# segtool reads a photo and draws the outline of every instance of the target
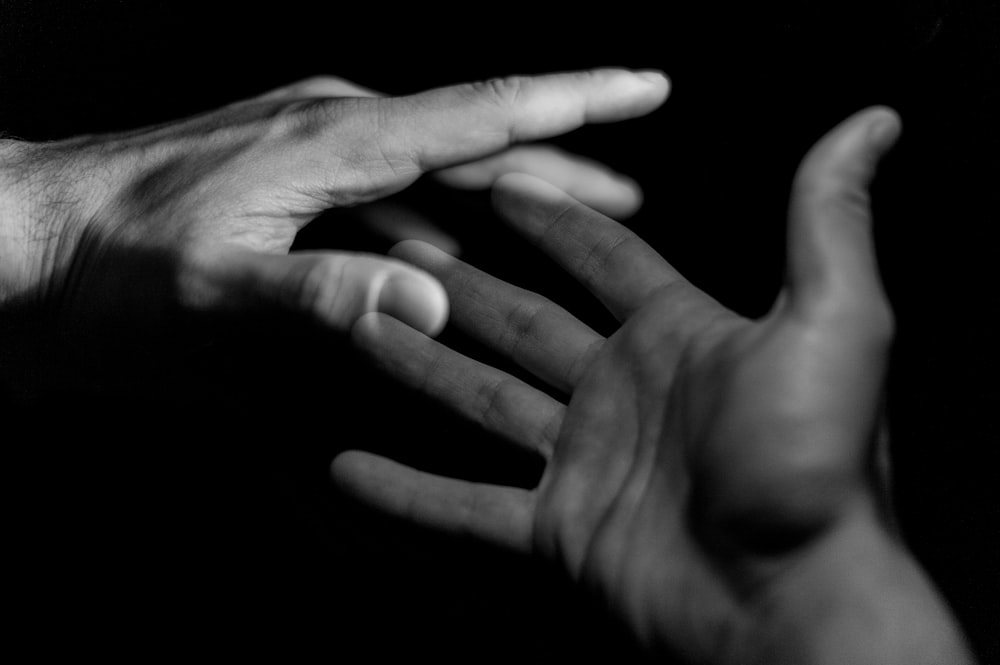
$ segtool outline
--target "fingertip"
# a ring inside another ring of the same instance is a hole
[[[668,75],[661,70],[651,69],[636,71],[636,76],[641,79],[655,90],[662,96],[664,100],[669,96],[672,90],[672,82]]]
[[[633,179],[617,174],[610,182],[606,192],[595,192],[604,195],[599,197],[592,194],[594,201],[587,204],[613,218],[622,220],[632,216],[642,207],[644,200],[644,194],[640,185]]]
[[[671,81],[666,73],[662,70],[654,68],[633,69],[629,68],[612,68],[603,69],[621,81],[625,81],[630,85],[636,85],[638,90],[646,92],[652,90],[665,97],[670,93]],[[598,68],[598,72],[603,71]]]
[[[671,92],[671,82],[664,72],[657,70],[619,70],[618,75],[609,80],[601,94],[604,99],[615,99],[628,100],[628,104],[623,110],[626,114],[622,116],[613,115],[606,120],[621,120],[626,118],[651,112],[665,102]]]
[[[846,175],[853,184],[867,185],[874,173],[879,160],[894,144],[901,132],[902,124],[897,111],[885,106],[875,106],[860,110],[827,132],[812,148],[803,160],[796,176],[796,182],[805,191],[812,189],[827,190],[832,185],[842,182]]]
[[[866,108],[858,111],[828,133],[833,140],[834,151],[846,157],[849,154],[862,154],[866,152],[879,156],[892,147],[901,132],[902,124],[898,113],[890,107],[880,105]]]
[[[528,174],[515,172],[502,175],[495,181],[492,193],[495,201],[525,194],[545,199],[555,199],[567,196],[564,192],[547,181]]]
[[[893,108],[886,105],[875,105],[868,108],[861,112],[868,116],[869,121],[878,122],[887,120],[892,122],[901,123],[900,114]]]
[[[880,152],[884,152],[891,148],[897,141],[902,130],[902,122],[898,114],[894,109],[880,105],[870,110],[870,114],[867,135],[870,145]]]
[[[351,463],[351,456],[357,452],[348,450],[337,454],[330,463],[330,471],[335,480],[339,479],[340,473],[345,467],[349,467]]]
[[[430,336],[436,336],[444,327],[448,317],[448,297],[442,285],[436,279],[424,273],[415,271],[408,271],[391,274],[382,285],[377,298],[377,311],[387,314]]]
[[[357,494],[357,478],[359,474],[363,474],[368,467],[368,456],[360,451],[349,450],[336,455],[330,464],[330,474],[336,488],[345,493],[352,494]]]

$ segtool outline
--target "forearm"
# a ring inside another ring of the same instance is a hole
[[[46,344],[48,310],[40,305],[42,299],[51,293],[51,282],[45,279],[45,270],[63,241],[58,232],[67,206],[55,198],[48,198],[58,187],[44,176],[36,158],[41,145],[0,138],[0,390],[8,400],[34,396],[55,361]]]
[[[15,184],[12,176],[10,163],[14,156],[14,143],[7,140],[0,140],[0,305],[8,298],[16,272],[16,258],[21,236],[18,208],[16,204],[14,193]]]
[[[30,199],[31,190],[37,185],[29,173],[26,154],[29,144],[17,141],[0,139],[0,306],[8,304],[11,300],[23,295],[30,287],[34,270],[30,252],[45,236],[44,222],[36,219]]]

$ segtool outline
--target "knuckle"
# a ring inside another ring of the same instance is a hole
[[[501,347],[507,349],[516,360],[523,343],[527,340],[535,337],[539,319],[545,310],[545,301],[540,298],[532,298],[520,303],[506,313],[503,336],[500,343]]]
[[[351,145],[354,140],[363,140],[369,138],[374,132],[369,130],[368,124],[376,114],[366,112],[362,104],[370,100],[354,98],[343,98],[326,97],[297,100],[287,103],[276,115],[275,120],[278,124],[279,132],[303,142],[311,142],[319,140],[332,143],[339,147]]]
[[[301,80],[293,84],[290,88],[294,94],[304,95],[322,94],[326,94],[330,91],[335,89],[346,82],[341,78],[327,75],[316,75]]]
[[[512,76],[496,77],[472,84],[473,91],[478,98],[486,100],[503,108],[511,108],[517,104],[527,84],[527,77],[512,74]]]
[[[867,219],[869,207],[869,199],[866,191],[856,187],[841,187],[822,192],[815,198],[813,205],[818,213],[836,218],[859,219]]]
[[[856,178],[847,173],[836,171],[819,171],[816,167],[803,169],[794,180],[793,195],[798,205],[811,212],[852,218],[867,217],[870,205],[869,193],[866,186]]]
[[[287,100],[335,94],[347,85],[347,81],[338,77],[319,74],[298,80],[265,93],[260,98],[266,100]]]
[[[280,120],[294,137],[306,141],[312,140],[326,133],[332,125],[336,124],[342,116],[342,110],[336,100],[320,99],[314,99],[294,102],[288,105],[280,116]]]
[[[332,98],[312,101],[311,117],[305,118],[302,131],[308,139],[319,138],[349,168],[348,172],[360,174],[376,181],[415,177],[419,172],[417,149],[412,132],[400,126],[399,100],[383,98]]]
[[[587,90],[604,88],[609,82],[614,77],[619,73],[615,70],[603,69],[597,70],[587,70],[574,73],[563,80],[573,89],[579,92]]]
[[[486,425],[495,427],[500,426],[507,420],[510,409],[509,398],[509,392],[512,387],[512,379],[504,378],[484,384],[479,390],[479,395],[481,407],[481,421]]]
[[[598,280],[616,260],[621,254],[622,249],[632,243],[634,238],[633,233],[622,229],[619,233],[603,236],[596,242],[582,258],[580,262],[579,271],[590,281]]]

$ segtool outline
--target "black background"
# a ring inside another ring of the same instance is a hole
[[[648,118],[582,129],[553,143],[603,161],[637,179],[647,192],[644,210],[627,222],[697,284],[742,314],[759,315],[768,308],[781,281],[785,208],[792,173],[809,146],[840,119],[870,104],[888,104],[901,112],[905,134],[875,183],[876,237],[883,274],[899,323],[888,393],[898,508],[908,541],[952,605],[984,661],[1000,661],[996,474],[991,455],[998,442],[996,251],[1000,35],[996,2],[788,3],[742,9],[618,3],[547,12],[542,4],[467,5],[462,9],[292,2],[223,6],[79,2],[60,4],[1,1],[0,6],[0,132],[34,141],[141,126],[200,112],[313,74],[332,73],[393,94],[486,77],[613,65],[664,69],[674,82],[671,100]],[[327,465],[338,450],[359,447],[382,451],[433,470],[530,485],[539,467],[371,372],[344,340],[265,321],[219,332],[197,352],[165,363],[152,351],[148,367],[97,391],[52,390],[31,405],[4,408],[4,471],[10,492],[5,548],[17,563],[8,569],[14,633],[39,652],[92,653],[130,659],[159,653],[237,655],[298,652],[325,659],[432,657],[448,662],[473,658],[633,656],[627,641],[569,585],[532,562],[401,528],[345,502],[328,483]],[[610,322],[585,294],[492,220],[485,194],[447,194],[425,183],[400,196],[458,236],[468,260],[568,304],[605,332]],[[329,214],[307,230],[298,244],[383,251],[380,239],[359,232],[346,212]],[[488,359],[459,335],[447,330],[443,339]]]

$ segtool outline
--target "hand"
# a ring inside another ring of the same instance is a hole
[[[879,403],[894,320],[879,281],[871,236],[867,189],[878,159],[893,143],[900,128],[894,112],[872,108],[845,121],[817,144],[798,170],[790,209],[787,283],[769,315],[752,321],[729,311],[680,276],[651,248],[622,226],[540,181],[524,175],[507,175],[496,184],[495,205],[508,222],[584,283],[623,324],[606,340],[553,302],[488,276],[424,244],[405,242],[392,252],[441,278],[453,301],[453,323],[570,397],[565,405],[510,375],[460,355],[390,318],[374,313],[359,319],[353,336],[387,371],[547,460],[543,476],[534,490],[472,483],[431,475],[364,452],[345,452],[334,461],[333,474],[340,487],[380,509],[428,526],[465,534],[554,560],[613,609],[645,647],[697,663],[964,663],[969,657],[942,601],[887,524],[874,446],[879,420]]]
[[[0,141],[0,304],[4,319],[5,351],[36,341],[38,328],[55,328],[57,338],[80,337],[114,347],[143,327],[153,330],[182,315],[262,312],[301,317],[328,329],[346,330],[360,314],[378,309],[433,335],[444,324],[448,305],[441,286],[424,272],[389,258],[332,251],[287,254],[299,230],[326,209],[364,203],[404,189],[425,172],[438,170],[440,179],[460,187],[488,187],[499,174],[515,168],[558,181],[598,184],[593,190],[596,203],[625,212],[639,203],[635,186],[588,162],[542,148],[508,146],[559,134],[591,122],[615,121],[647,113],[663,103],[669,88],[663,75],[606,69],[577,73],[501,79],[439,89],[404,97],[381,97],[369,90],[335,78],[313,79],[182,122],[114,135],[81,137],[49,144]]]

